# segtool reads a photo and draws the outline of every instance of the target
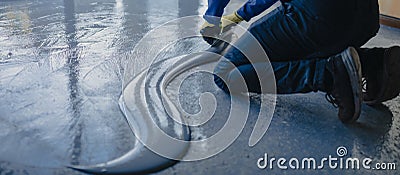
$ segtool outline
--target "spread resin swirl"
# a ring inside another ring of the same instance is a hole
[[[80,165],[69,166],[69,168],[88,173],[103,174],[113,174],[144,173],[153,172],[167,167],[173,164],[184,156],[188,149],[190,142],[173,142],[177,140],[190,141],[190,131],[183,118],[178,114],[180,111],[169,98],[165,91],[169,83],[182,73],[195,67],[218,61],[227,44],[222,42],[203,52],[165,59],[153,64],[154,67],[166,65],[173,65],[175,66],[165,72],[156,73],[152,74],[145,70],[138,74],[125,88],[119,102],[120,106],[131,129],[136,137],[140,137],[133,149],[122,156],[113,160],[107,162],[94,165]],[[161,144],[164,147],[163,156],[158,155],[148,148]],[[166,112],[174,116],[174,119],[167,118],[165,113],[161,113],[157,111],[161,104]],[[160,131],[159,127],[156,123],[160,125],[164,132]],[[172,135],[174,139],[164,134]]]
[[[224,150],[235,141],[242,131],[248,118],[250,109],[250,95],[246,93],[231,95],[229,103],[225,100],[224,104],[230,104],[229,112],[225,112],[228,116],[220,130],[208,137],[204,137],[197,140],[193,135],[199,134],[195,128],[204,124],[214,116],[217,108],[217,98],[207,91],[199,96],[200,113],[190,114],[185,111],[177,100],[177,94],[167,95],[167,86],[181,82],[186,78],[186,73],[201,72],[213,75],[213,68],[217,62],[225,59],[224,55],[232,47],[238,48],[251,62],[256,58],[268,58],[256,39],[244,28],[238,26],[231,30],[226,30],[212,46],[205,50],[199,48],[199,41],[186,45],[185,39],[195,38],[200,39],[193,21],[202,21],[202,16],[192,16],[170,21],[146,34],[135,48],[139,60],[156,60],[141,73],[132,73],[126,72],[139,69],[125,69],[125,79],[124,87],[119,104],[125,118],[137,140],[133,149],[120,157],[110,161],[93,165],[71,165],[67,167],[83,172],[99,174],[130,174],[151,173],[170,166],[178,161],[193,161],[202,160],[213,156]],[[260,100],[257,120],[249,139],[249,146],[254,146],[266,132],[271,122],[275,105],[275,96],[261,96]],[[272,69],[264,66],[263,69],[256,69],[257,75],[270,75],[271,79],[266,80],[272,88],[268,89],[261,84],[261,92],[274,92],[275,84]],[[247,87],[244,79],[239,72],[234,84],[227,84],[228,88],[244,87],[243,92],[247,92]],[[166,34],[173,26],[180,26],[183,31],[175,32],[180,34],[177,39]],[[246,47],[236,45],[236,37],[246,35]],[[172,46],[172,56],[159,51],[164,49],[172,43],[180,43]],[[196,51],[191,52],[189,47],[194,47]],[[128,63],[127,66],[134,66],[138,64]],[[159,43],[153,45],[155,37]],[[154,55],[154,50],[159,52]],[[213,84],[212,79],[209,83]],[[193,132],[189,131],[193,128]]]

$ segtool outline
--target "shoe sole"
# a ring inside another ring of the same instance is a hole
[[[351,83],[353,93],[355,110],[352,118],[342,122],[348,123],[355,122],[359,117],[361,112],[362,94],[362,88],[361,84],[362,84],[361,80],[362,74],[361,69],[361,65],[358,53],[357,52],[353,47],[349,47],[349,48],[345,50],[342,54],[342,60],[345,65],[347,71],[349,75]]]
[[[379,93],[380,94],[377,99],[367,101],[363,101],[367,104],[370,105],[375,105],[385,101],[390,100],[398,96],[398,95],[400,91],[400,83],[390,84],[392,79],[398,79],[400,76],[400,71],[398,71],[398,68],[400,68],[400,47],[398,46],[393,46],[395,47],[391,47],[384,57],[384,66],[383,70],[384,70],[382,77],[382,82],[384,86]]]

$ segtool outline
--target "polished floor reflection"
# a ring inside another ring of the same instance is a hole
[[[0,2],[0,138],[0,172],[37,174],[78,173],[67,169],[63,165],[74,164],[90,164],[103,162],[122,155],[134,146],[135,140],[118,106],[118,100],[122,90],[123,73],[124,65],[122,61],[127,58],[132,58],[131,52],[136,43],[151,29],[177,17],[198,14],[199,2],[169,1],[158,0],[153,2],[134,0],[88,0],[84,1],[64,0],[44,0],[34,1],[19,0]],[[135,64],[147,63],[139,59]]]

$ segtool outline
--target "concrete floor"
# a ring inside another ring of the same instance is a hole
[[[143,58],[130,52],[136,43],[150,30],[170,20],[185,16],[203,14],[205,1],[193,1],[179,0],[167,1],[159,0],[153,1],[91,0],[83,1],[41,0],[33,2],[21,0],[0,2],[0,170],[0,174],[81,174],[63,167],[69,164],[90,164],[102,162],[118,157],[132,148],[135,140],[128,127],[118,106],[118,99],[122,91],[124,79],[124,58],[134,58],[136,63],[131,69],[136,73],[150,63]],[[398,165],[400,160],[400,98],[394,99],[374,108],[365,105],[358,123],[354,125],[343,125],[337,118],[337,110],[328,103],[322,93],[279,96],[272,123],[267,133],[255,147],[248,147],[248,140],[256,119],[257,106],[252,108],[252,114],[241,135],[228,149],[209,159],[193,162],[180,162],[156,174],[331,174],[400,174],[400,170],[348,170],[333,169],[311,170],[280,170],[276,167],[262,170],[257,167],[257,160],[266,153],[272,157],[296,158],[311,157],[318,159],[331,155],[336,156],[336,149],[340,146],[345,146],[348,151],[347,157],[370,158],[376,163],[383,162],[387,163],[394,162]],[[400,45],[400,30],[383,26],[377,36],[367,43],[367,47]],[[199,78],[205,82],[211,82],[210,77],[200,75],[185,82],[182,90],[194,94],[200,93],[190,91],[190,85],[200,86],[198,90],[211,88],[212,83],[198,84]],[[217,112],[212,124],[204,126],[201,134],[209,135],[225,122],[224,109]],[[223,105],[228,103],[226,95],[216,90],[216,95]],[[241,1],[233,1],[226,11],[231,11],[240,5]],[[193,95],[187,97],[189,110],[196,110],[196,105],[191,104],[190,97],[197,97]],[[156,44],[158,37],[148,45]],[[198,48],[207,47],[202,42]]]

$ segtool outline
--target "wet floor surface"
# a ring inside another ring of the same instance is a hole
[[[80,174],[63,167],[70,164],[90,164],[103,162],[117,157],[128,151],[134,146],[135,140],[118,106],[118,101],[125,81],[124,72],[126,68],[124,60],[135,59],[131,72],[138,72],[149,63],[138,54],[131,52],[136,43],[150,30],[166,22],[183,16],[196,15],[204,11],[204,1],[175,0],[171,1],[157,0],[148,1],[130,0],[103,0],[99,1],[47,0],[32,1],[22,0],[7,0],[0,3],[0,172],[6,174]],[[336,109],[324,100],[324,94],[314,93],[305,95],[279,96],[275,114],[270,128],[260,143],[251,148],[247,146],[249,136],[256,119],[251,116],[241,136],[225,151],[212,158],[196,162],[183,162],[158,173],[163,174],[187,174],[194,172],[205,174],[212,173],[233,173],[238,174],[262,173],[315,174],[362,174],[366,172],[376,174],[399,174],[400,170],[390,171],[372,171],[314,170],[302,171],[261,170],[257,168],[256,161],[266,153],[276,157],[323,157],[336,154],[337,146],[345,146],[351,156],[362,158],[368,157],[377,162],[400,162],[400,97],[392,100],[379,107],[374,108],[364,105],[358,125],[344,125],[336,118]],[[386,46],[400,44],[400,30],[383,26],[377,36],[367,46]],[[207,80],[207,76],[188,79],[183,86],[182,91],[188,91],[187,104],[195,103],[190,98],[191,91],[190,85],[200,86],[197,90],[216,88],[210,83],[199,84],[198,79]],[[212,124],[203,129],[204,135],[209,135],[226,120],[222,117],[214,119]],[[216,96],[226,100],[225,95],[220,93]],[[153,42],[147,44],[157,44],[157,37]],[[240,4],[235,1],[234,6]]]
[[[71,164],[90,164],[104,162],[122,155],[133,147],[135,140],[119,108],[118,103],[123,84],[123,65],[122,60],[134,57],[130,52],[138,41],[151,29],[172,19],[198,13],[199,3],[188,4],[182,1],[165,2],[161,0],[156,2],[138,1],[106,0],[100,1],[47,0],[33,1],[18,0],[0,2],[0,112],[0,162],[0,172],[4,173],[25,174],[35,174],[76,173],[62,167]],[[147,62],[138,59],[136,67],[140,67]],[[189,7],[180,9],[179,5],[184,5]]]

